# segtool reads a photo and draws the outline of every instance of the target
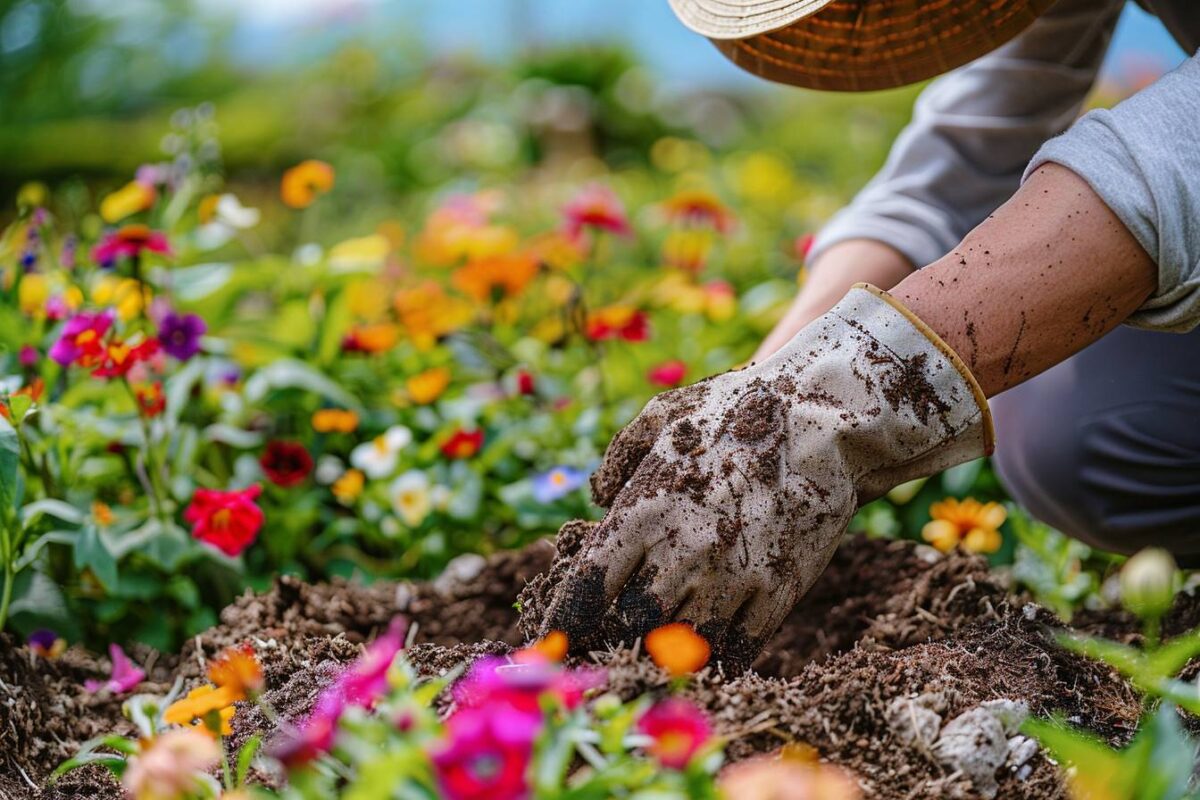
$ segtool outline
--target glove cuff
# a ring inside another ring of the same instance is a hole
[[[973,395],[980,413],[984,450],[982,455],[989,456],[995,451],[995,436],[993,422],[987,398],[975,377],[955,351],[931,328],[913,312],[887,291],[865,282],[853,284],[852,289],[865,290],[885,302],[898,312],[942,354],[962,377]]]

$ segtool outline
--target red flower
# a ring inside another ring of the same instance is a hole
[[[609,187],[599,184],[592,184],[581,190],[564,208],[564,232],[569,240],[578,242],[585,228],[594,228],[607,231],[616,235],[627,236],[632,233],[625,211],[616,195]]]
[[[706,717],[696,706],[680,698],[669,698],[654,705],[642,716],[637,725],[638,731],[651,737],[655,741],[648,749],[663,766],[674,769],[683,769],[711,737],[711,729]]]
[[[124,342],[115,339],[105,347],[99,366],[93,372],[93,376],[108,378],[125,376],[138,364],[148,360],[159,352],[160,346],[157,339],[146,339],[137,345],[131,346]]]
[[[166,400],[161,381],[156,381],[150,384],[135,388],[135,394],[140,412],[148,418],[156,417],[164,411],[166,406]]]
[[[303,482],[313,469],[313,459],[305,447],[300,443],[275,440],[270,442],[260,457],[259,463],[269,480],[280,487],[293,487]]]
[[[168,242],[164,234],[139,224],[124,225],[116,231],[105,235],[101,241],[92,251],[92,258],[103,267],[112,267],[120,258],[135,258],[145,251],[168,255],[172,254]]]
[[[674,360],[661,363],[648,371],[647,377],[650,382],[657,385],[669,388],[677,386],[683,381],[686,373],[686,364],[682,361]]]
[[[644,311],[621,306],[613,306],[595,311],[588,317],[585,333],[588,339],[594,341],[610,340],[619,338],[631,342],[646,341],[649,337],[649,319]]]
[[[797,259],[803,262],[807,260],[815,241],[815,236],[809,232],[798,237],[794,243],[794,251]]]
[[[264,521],[263,511],[254,503],[261,493],[261,487],[256,484],[239,491],[228,491],[196,489],[191,502],[184,512],[184,519],[193,525],[192,534],[194,538],[216,547],[228,556],[237,556],[255,541]]]
[[[535,394],[535,380],[533,374],[527,370],[520,370],[517,374],[516,379],[516,383],[519,394],[527,396]]]
[[[469,458],[477,454],[483,446],[484,434],[482,428],[469,431],[459,428],[441,447],[442,454],[448,458],[455,459],[462,459]]]

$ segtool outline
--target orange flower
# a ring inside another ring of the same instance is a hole
[[[719,783],[724,798],[755,798],[759,800],[859,800],[862,796],[857,785],[848,774],[836,767],[820,764],[800,764],[789,761],[766,758],[757,758],[742,762],[722,771]]]
[[[399,330],[395,325],[388,323],[378,323],[356,326],[343,339],[342,347],[345,352],[379,353],[390,349],[395,346],[399,339]]]
[[[452,279],[453,285],[479,302],[494,301],[515,296],[521,292],[537,274],[538,260],[527,254],[513,254],[476,259],[455,270]]]
[[[436,367],[424,371],[407,379],[406,386],[410,399],[417,404],[426,405],[434,402],[441,396],[449,385],[451,378],[450,370],[444,367]]]
[[[357,413],[351,410],[331,408],[315,411],[310,421],[314,430],[319,433],[350,433],[357,429],[359,422],[359,417]]]
[[[568,648],[568,636],[562,631],[554,630],[541,639],[514,654],[514,660],[518,663],[524,663],[541,661],[560,662],[566,657]]]
[[[333,168],[327,163],[316,160],[307,160],[283,172],[281,183],[281,196],[285,204],[293,208],[300,209],[305,208],[312,204],[318,196],[332,190],[335,178]]]
[[[248,643],[238,647],[227,648],[210,664],[207,674],[209,679],[233,700],[244,700],[261,692],[264,687],[264,679],[261,666],[257,660],[253,649]]]
[[[653,630],[646,636],[645,643],[646,649],[656,664],[674,677],[696,672],[708,662],[711,652],[708,642],[687,623],[672,623]]]
[[[92,502],[91,513],[93,518],[97,525],[104,527],[112,525],[115,520],[115,516],[108,505],[98,500]]]
[[[213,736],[232,734],[230,722],[234,714],[233,699],[227,691],[207,684],[190,691],[186,696],[167,707],[163,714],[163,720],[169,724],[188,725],[199,728]]]
[[[427,281],[419,285],[397,291],[393,299],[393,307],[401,324],[418,348],[425,349],[432,347],[436,340],[456,330],[470,321],[473,313],[469,303],[459,298],[449,296],[439,284],[433,281]]]
[[[973,498],[967,498],[961,501],[954,498],[947,498],[930,505],[930,513],[933,518],[922,530],[922,537],[941,552],[948,552],[960,545],[969,552],[984,553],[995,553],[1002,545],[1002,537],[998,529],[1006,520],[1006,510],[997,502],[981,503]]]

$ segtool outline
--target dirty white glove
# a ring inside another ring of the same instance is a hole
[[[985,397],[963,363],[936,335],[887,293],[861,283],[830,311],[810,324],[767,361],[659,395],[614,439],[591,483],[595,501],[610,509],[602,522],[584,535],[552,592],[541,630],[563,629],[577,652],[636,637],[672,619],[692,622],[730,668],[745,667],[823,570],[857,508],[900,483],[991,452],[992,432]]]

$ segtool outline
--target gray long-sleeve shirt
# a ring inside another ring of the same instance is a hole
[[[1096,110],[1075,121],[1098,70],[1125,0],[1061,0],[1027,30],[1002,48],[931,83],[918,99],[911,124],[899,135],[883,168],[846,209],[835,216],[817,237],[813,256],[838,241],[865,237],[890,244],[919,267],[939,259],[1016,190],[1024,176],[1046,161],[1062,164],[1083,177],[1125,224],[1159,266],[1158,289],[1128,323],[1158,330],[1188,331],[1200,324],[1200,54],[1110,110]],[[1192,50],[1200,43],[1200,0],[1146,0],[1184,46]]]

